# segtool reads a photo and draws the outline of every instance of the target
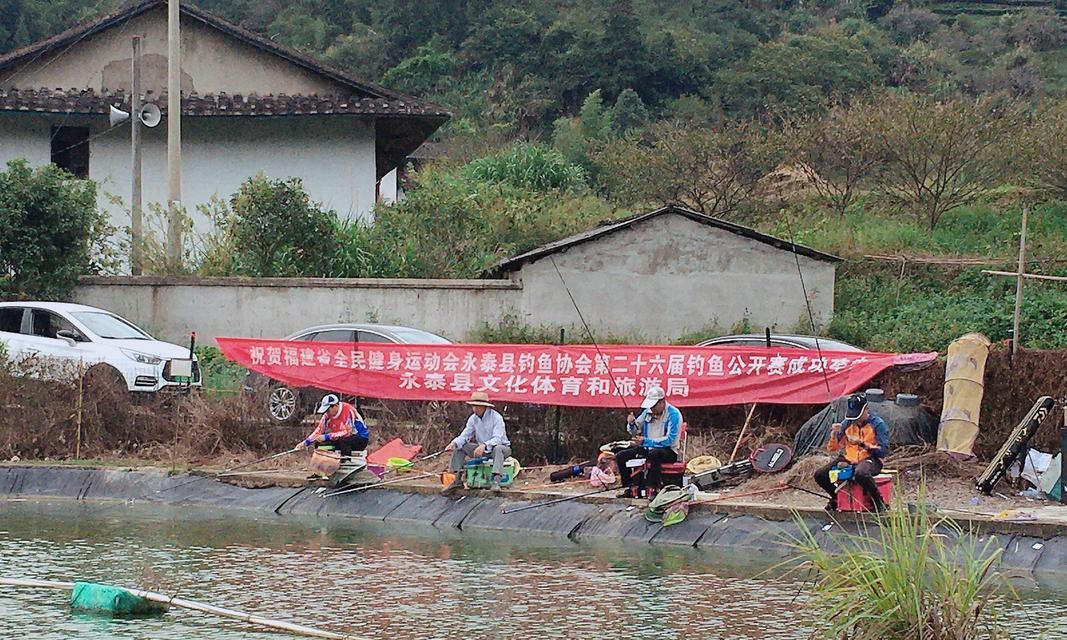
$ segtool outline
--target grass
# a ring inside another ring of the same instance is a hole
[[[812,207],[803,207],[790,212],[795,218],[787,223],[778,216],[778,221],[763,225],[763,230],[783,238],[789,238],[792,230],[796,242],[849,259],[858,259],[867,254],[904,254],[914,256],[959,256],[1001,259],[1010,264],[1017,260],[1022,210],[1021,205],[1011,201],[1011,192],[1005,189],[1000,202],[990,202],[968,207],[960,207],[944,215],[933,232],[911,218],[878,211],[862,201],[842,217],[826,214]],[[1061,259],[1067,256],[1067,203],[1056,201],[1031,207],[1028,226],[1028,256],[1032,259]]]
[[[195,349],[200,366],[204,390],[211,393],[232,394],[240,392],[247,369],[226,359],[218,348],[202,346]]]
[[[835,555],[824,551],[806,526],[800,527],[805,535],[794,544],[803,559],[799,569],[810,571],[814,610],[822,612],[824,627],[820,632],[821,637],[860,640],[906,639],[927,640],[967,640],[1008,637],[998,621],[998,598],[1010,585],[995,569],[1001,550],[980,544],[951,520],[934,518],[927,510],[921,487],[916,509],[911,513],[899,498],[881,522],[875,536],[856,536]]]

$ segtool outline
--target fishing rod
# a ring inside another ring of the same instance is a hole
[[[324,493],[320,496],[325,499],[331,497],[350,493],[354,493],[383,486],[395,484],[407,481],[426,478],[432,476],[437,476],[437,472],[427,472],[410,476],[406,476],[398,479],[351,488],[336,490],[328,493]]]
[[[610,487],[590,492],[564,497],[543,502],[526,505],[512,509],[507,509],[502,505],[500,511],[503,514],[510,514],[531,509],[557,504],[611,491],[618,490],[618,487]]]
[[[557,265],[553,255],[549,254],[549,258],[571,302],[577,313],[580,320],[588,335],[589,339],[601,361],[605,360],[600,348],[596,341],[593,333],[573,295],[563,275]],[[625,397],[621,392],[618,384],[611,370],[610,365],[606,369],[615,391],[623,405],[624,409],[631,411]]]
[[[173,490],[204,480],[214,480],[236,471],[285,456],[299,451],[299,449],[291,449],[230,468],[211,475],[197,476],[187,481],[140,495],[123,502],[134,502],[138,500],[142,500],[165,492]]]

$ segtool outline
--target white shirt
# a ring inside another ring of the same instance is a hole
[[[510,442],[507,437],[504,421],[500,413],[488,407],[481,418],[473,412],[468,419],[465,427],[459,436],[453,440],[454,447],[458,449],[472,440],[478,444],[484,444],[489,448],[498,445],[510,446]]]

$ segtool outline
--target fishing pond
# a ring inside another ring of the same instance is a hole
[[[0,576],[89,581],[137,587],[362,637],[393,640],[623,637],[669,639],[801,639],[811,637],[816,617],[800,576],[785,576],[774,566],[778,559],[654,545],[581,543],[536,536],[473,534],[424,526],[399,527],[334,518],[287,518],[184,507],[105,505],[69,502],[0,501]],[[157,618],[114,619],[71,612],[68,591],[0,588],[0,638],[277,640],[286,634],[258,630],[243,623],[176,608]],[[1017,581],[1019,600],[1006,596],[1005,616],[1016,638],[1067,638],[1067,600],[1061,587]]]

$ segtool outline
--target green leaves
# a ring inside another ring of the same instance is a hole
[[[79,276],[92,270],[94,242],[100,242],[107,233],[105,216],[97,209],[96,186],[92,181],[76,179],[53,165],[32,169],[25,160],[16,160],[8,163],[6,171],[0,171],[0,296],[17,295],[34,298],[55,299],[65,297],[76,283]]]

